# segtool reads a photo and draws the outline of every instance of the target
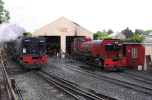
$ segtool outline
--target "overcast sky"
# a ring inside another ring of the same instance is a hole
[[[147,30],[152,29],[152,5],[151,7],[152,1],[150,0],[3,0],[5,9],[6,9],[10,12],[11,20],[10,18],[10,23],[17,23],[31,33],[35,31],[35,29],[39,29],[59,18],[63,16],[64,17],[70,20],[75,22],[86,29],[94,33],[98,31],[102,31],[104,28],[106,31],[111,28],[114,32],[120,31],[129,27],[134,33],[135,29],[140,29]]]

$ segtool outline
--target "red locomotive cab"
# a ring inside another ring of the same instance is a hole
[[[90,51],[94,57],[95,56],[100,55],[102,57],[117,57],[118,54],[121,54],[119,55],[123,54],[122,42],[119,40],[93,40],[95,41],[91,41],[90,46]]]
[[[120,54],[120,56],[123,55],[123,46],[121,41],[119,40],[104,40],[102,44],[102,53],[103,51],[102,56],[105,57],[118,57]]]
[[[102,60],[98,62],[97,62],[99,66],[101,65],[100,62],[103,64],[104,68],[114,68],[119,66],[123,67],[126,66],[126,59],[127,58],[123,57],[123,49],[122,45],[123,46],[121,41],[117,39],[112,40],[108,40],[108,39],[106,40],[97,40],[91,41],[90,46],[90,53],[92,53],[92,56],[97,57],[95,58]]]

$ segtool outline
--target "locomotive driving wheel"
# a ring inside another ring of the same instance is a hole
[[[103,69],[104,69],[104,62],[102,60],[98,60],[98,66]]]
[[[72,56],[75,58],[73,59],[77,59],[77,56],[76,55]]]
[[[20,63],[22,66],[23,64],[23,60],[21,58]]]

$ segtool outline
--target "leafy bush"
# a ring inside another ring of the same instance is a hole
[[[32,37],[32,33],[28,32],[27,31],[28,35],[26,36],[31,37]]]
[[[116,38],[108,36],[100,36],[102,37],[98,37],[98,39],[116,39]]]
[[[139,34],[136,35],[135,34],[133,38],[132,36],[133,41],[138,43],[142,43],[145,38],[144,36],[139,36]]]
[[[139,36],[139,34],[135,35],[133,37],[127,38],[120,38],[120,40],[132,40],[137,43],[142,43],[145,38],[144,36]]]
[[[120,38],[120,40],[129,40],[126,38]]]

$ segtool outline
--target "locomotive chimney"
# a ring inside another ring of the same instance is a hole
[[[27,37],[28,33],[23,33],[23,37]]]
[[[93,40],[97,40],[98,39],[98,35],[93,35]]]

